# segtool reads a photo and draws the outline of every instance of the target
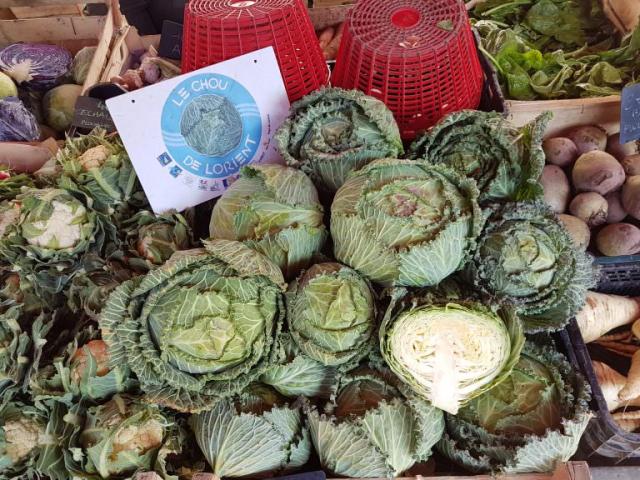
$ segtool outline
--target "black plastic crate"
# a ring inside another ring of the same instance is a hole
[[[605,349],[595,345],[586,346],[576,322],[573,319],[567,327],[566,332],[579,368],[591,386],[592,392],[591,406],[596,415],[590,422],[582,438],[576,459],[588,461],[591,466],[603,466],[626,465],[640,466],[640,433],[630,433],[621,429],[613,419],[607,407],[605,399],[592,366],[592,360],[601,361],[618,371],[626,375],[630,361],[613,355]],[[624,293],[628,295],[640,295],[640,282],[636,281],[635,288],[629,286]],[[616,292],[622,292],[620,287]]]
[[[622,295],[640,295],[640,255],[634,255],[632,256],[604,257],[597,257],[595,262],[601,269],[600,277],[597,290],[602,293]]]

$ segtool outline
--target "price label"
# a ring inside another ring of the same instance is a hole
[[[102,100],[86,96],[81,96],[77,98],[72,125],[78,128],[91,130],[96,127],[102,127],[110,133],[115,131],[116,127],[113,121],[104,101]]]
[[[166,19],[163,23],[158,53],[162,57],[179,60],[181,57],[183,25]]]
[[[631,141],[640,139],[640,84],[636,84],[625,87],[622,91],[621,102],[621,115],[620,138],[620,143],[627,143]]]

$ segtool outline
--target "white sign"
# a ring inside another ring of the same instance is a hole
[[[237,176],[243,166],[253,163],[276,163],[282,161],[272,136],[288,115],[289,104],[285,88],[273,49],[269,47],[108,100],[107,106],[155,214],[174,209],[180,211],[219,196]]]

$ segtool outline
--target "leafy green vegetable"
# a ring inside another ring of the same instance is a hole
[[[129,217],[139,210],[148,207],[148,203],[127,153],[119,137],[114,135],[107,135],[104,130],[96,129],[91,134],[67,140],[64,149],[58,153],[57,161],[62,170],[62,174],[58,179],[59,186],[70,191],[79,191],[93,199],[93,208],[111,218],[113,222],[118,223]]]
[[[303,173],[295,169],[276,165],[259,165],[243,168],[240,179],[233,183],[214,207],[210,225],[211,238],[242,241],[251,248],[263,254],[280,267],[287,279],[294,278],[300,271],[309,265],[314,254],[318,253],[324,244],[327,235],[323,220],[323,209],[318,199],[318,194],[311,180]]]
[[[0,201],[13,200],[21,191],[23,187],[30,188],[36,187],[33,176],[28,174],[16,174],[12,172],[6,167],[0,166]]]
[[[462,177],[450,168],[442,165],[431,165],[406,160],[386,159],[373,162],[352,175],[336,194],[331,211],[331,231],[334,242],[335,258],[377,283],[386,286],[433,286],[463,267],[475,245],[475,241],[485,220],[477,202],[479,193],[474,181]]]
[[[88,326],[79,330],[67,345],[62,345],[61,351],[55,353],[55,357],[49,361],[42,361],[38,360],[34,366],[36,370],[32,375],[30,381],[30,389],[33,395],[40,396],[63,396],[67,394],[76,399],[80,399],[95,403],[107,400],[117,393],[127,393],[136,387],[137,383],[131,376],[130,371],[126,365],[111,366],[106,344],[99,337],[99,332],[92,326]],[[68,332],[56,332],[62,336]]]
[[[593,0],[576,1],[556,0],[490,0],[475,7],[473,14],[477,20],[473,23],[482,37],[482,49],[495,66],[508,97],[517,100],[572,98],[618,94],[625,85],[634,82],[640,72],[638,61],[640,57],[640,27],[632,34],[618,41],[619,36],[603,12],[600,2]]]
[[[91,208],[92,200],[81,194],[75,195],[63,189],[45,188],[47,189],[26,189],[12,201],[0,204],[0,254],[8,261],[21,269],[22,273],[33,285],[37,290],[53,294],[61,292],[68,282],[83,267],[83,261],[88,254],[107,255],[114,244],[116,235],[114,226],[103,216]]]
[[[502,115],[494,112],[463,111],[448,115],[427,133],[413,143],[410,149],[411,158],[425,160],[430,163],[447,165],[463,175],[475,179],[478,185],[481,205],[491,201],[511,201],[541,197],[543,192],[538,180],[542,172],[545,162],[542,140],[547,124],[551,117],[551,113],[544,114],[522,128],[516,128],[506,121]]]
[[[519,361],[508,378],[461,409],[457,417],[446,415],[446,432],[438,447],[439,451],[465,468],[477,472],[498,471],[509,473],[552,472],[559,462],[568,461],[576,451],[581,437],[592,415],[589,410],[590,390],[585,381],[565,359],[562,355],[549,346],[540,346],[527,342]]]
[[[376,368],[362,367],[348,374],[341,375],[335,385],[335,396],[319,411],[309,403],[306,404],[306,412],[312,439],[323,469],[337,475],[351,477],[397,477],[417,463],[428,460],[434,444],[441,438],[444,426],[442,412],[431,405],[400,383],[396,377],[384,367],[378,365]]]
[[[259,381],[272,387],[285,397],[294,397],[303,396],[317,398],[329,398],[331,391],[331,387],[335,380],[337,368],[326,366],[301,352],[299,348],[288,333],[281,333],[277,341],[278,355],[278,362],[259,377]]]
[[[524,343],[524,336],[521,323],[513,310],[508,308],[492,309],[477,301],[441,298],[431,293],[420,292],[410,296],[402,288],[394,293],[380,329],[380,348],[383,356],[390,368],[415,392],[430,401],[432,405],[455,415],[461,406],[505,380],[517,362]]]
[[[335,366],[340,365],[357,365],[361,359],[367,355],[373,343],[375,324],[375,298],[368,283],[355,271],[336,263],[315,264],[288,288],[287,301],[289,329],[294,340],[305,354],[325,365]]]
[[[522,317],[526,331],[530,333],[560,329],[583,307],[588,289],[595,285],[596,276],[591,257],[575,247],[568,233],[554,214],[542,201],[526,203],[515,203],[494,207],[469,268],[474,283],[479,289],[500,302],[514,305]]]
[[[189,421],[196,435],[196,440],[212,469],[214,474],[221,478],[250,476],[262,473],[284,471],[301,467],[307,463],[311,452],[311,443],[308,429],[304,425],[300,402],[288,406],[276,392],[265,386],[255,384],[250,386],[239,396],[217,401],[209,411],[192,416]]]
[[[292,105],[290,115],[276,135],[280,151],[288,165],[299,167],[308,174],[320,190],[332,194],[342,186],[351,171],[357,170],[373,160],[390,157],[395,158],[403,153],[403,146],[398,127],[392,113],[382,101],[355,90],[345,90],[337,88],[327,88],[310,94]]]
[[[149,469],[154,465],[156,456],[164,442],[171,420],[157,406],[129,396],[116,396],[108,402],[87,409],[84,425],[70,440],[70,447],[82,454],[75,455],[76,465],[66,462],[70,472],[82,478],[94,474],[88,478],[111,478],[143,469]]]
[[[112,258],[119,258],[134,269],[141,271],[147,271],[165,263],[176,251],[192,249],[194,243],[193,234],[190,223],[184,215],[174,212],[157,215],[145,210],[141,210],[130,218],[123,221],[121,231],[124,237],[124,244],[128,246],[127,251],[117,252]]]
[[[166,264],[143,277],[138,277],[124,283],[112,292],[101,314],[100,323],[103,339],[107,343],[112,366],[127,364],[137,376],[149,400],[182,411],[196,412],[209,408],[216,399],[238,393],[263,373],[275,359],[274,340],[280,330],[285,314],[282,288],[285,284],[280,270],[264,256],[235,241],[215,240],[206,243],[206,249],[177,252]]]

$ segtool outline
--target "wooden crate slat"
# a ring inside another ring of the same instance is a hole
[[[79,4],[73,4],[69,5],[57,5],[34,7],[31,6],[27,7],[10,7],[10,10],[17,19],[35,18],[57,16],[82,15],[83,9],[83,5]]]
[[[0,8],[19,7],[38,7],[49,6],[62,5],[79,4],[78,0],[0,0]],[[91,0],[83,3],[111,3],[111,0]]]
[[[101,31],[106,22],[105,17],[55,17],[9,20],[4,20],[0,25],[0,46],[20,41],[35,42],[56,42],[71,39],[87,39],[96,38],[96,34]]]

